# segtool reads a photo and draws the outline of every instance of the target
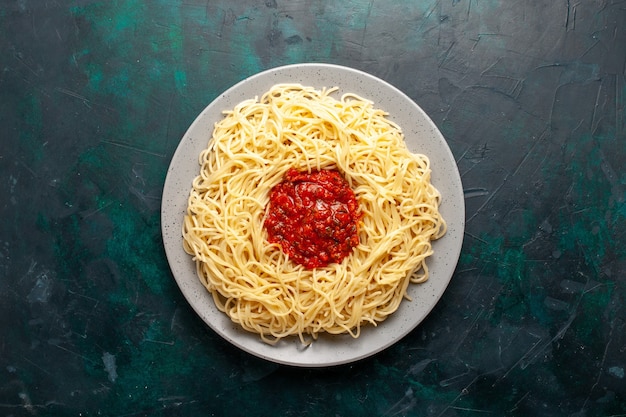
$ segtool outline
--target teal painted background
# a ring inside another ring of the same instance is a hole
[[[0,194],[0,415],[131,416],[156,415],[417,416],[626,416],[625,218],[626,160],[626,9],[623,2],[479,1],[204,1],[1,0],[0,9]],[[365,70],[396,85],[426,110],[444,134],[456,158],[464,185],[467,213],[465,242],[455,276],[440,303],[422,325],[392,348],[363,362],[331,369],[299,370],[268,363],[237,350],[208,329],[184,301],[169,271],[160,236],[160,197],[169,161],[187,127],[207,104],[231,85],[261,70],[296,62],[329,62]]]

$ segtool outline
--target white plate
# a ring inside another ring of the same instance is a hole
[[[392,345],[413,330],[429,313],[438,301],[448,285],[457,264],[463,240],[465,213],[462,185],[456,163],[446,141],[429,117],[407,96],[391,85],[369,74],[350,68],[326,64],[297,64],[272,69],[247,78],[229,89],[213,101],[196,119],[183,137],[171,161],[164,187],[161,213],[163,238],[167,257],[174,276],[184,296],[199,316],[216,332],[234,345],[252,354],[270,361],[294,366],[317,367],[343,364],[366,358]],[[231,109],[243,100],[260,96],[277,83],[297,83],[318,88],[338,86],[340,91],[335,94],[355,93],[374,102],[375,106],[389,112],[389,118],[398,123],[404,132],[406,142],[412,152],[426,154],[431,160],[432,182],[442,193],[441,212],[448,225],[447,233],[433,244],[434,253],[427,261],[431,278],[423,284],[410,285],[408,291],[413,301],[404,300],[396,312],[376,327],[363,326],[360,337],[322,335],[308,347],[302,347],[296,338],[283,339],[274,347],[263,343],[258,335],[243,330],[215,307],[213,299],[197,277],[194,263],[182,246],[182,223],[192,182],[199,173],[198,155],[207,147],[215,122],[222,118],[222,111]]]

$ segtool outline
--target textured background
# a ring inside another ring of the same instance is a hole
[[[626,114],[626,1],[613,0],[542,0],[318,1],[111,0],[0,0],[0,317],[0,415],[142,416],[147,415],[425,416],[626,416],[626,247]],[[300,62],[329,62],[358,68],[389,81],[412,97],[437,123],[458,161],[466,196],[467,226],[461,259],[447,292],[429,317],[414,332],[388,350],[361,363],[329,369],[299,370],[264,362],[230,346],[205,326],[182,298],[165,259],[160,232],[160,198],[168,163],[186,128],[212,99],[242,78],[275,66]]]

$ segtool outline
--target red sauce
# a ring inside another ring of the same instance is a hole
[[[284,252],[295,262],[309,269],[340,262],[358,245],[358,223],[361,217],[356,196],[346,181],[337,170],[324,170],[309,172],[300,172],[292,168],[287,172],[283,181],[272,188],[270,192],[270,201],[264,226],[268,233],[269,242],[279,244]]]

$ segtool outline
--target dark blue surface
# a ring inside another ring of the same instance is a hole
[[[357,1],[178,1],[0,0],[0,22],[0,244],[0,415],[141,415],[436,416],[626,416],[626,248],[626,130],[626,3],[622,1]],[[208,329],[185,302],[172,277],[163,252],[159,214],[161,193],[168,164],[180,138],[199,112],[221,92],[247,76],[275,66],[301,62],[329,62],[364,70],[397,86],[419,104],[442,130],[457,160],[465,189],[467,222],[464,246],[455,276],[439,304],[423,324],[392,348],[363,362],[331,369],[299,370],[268,363],[237,350]]]

